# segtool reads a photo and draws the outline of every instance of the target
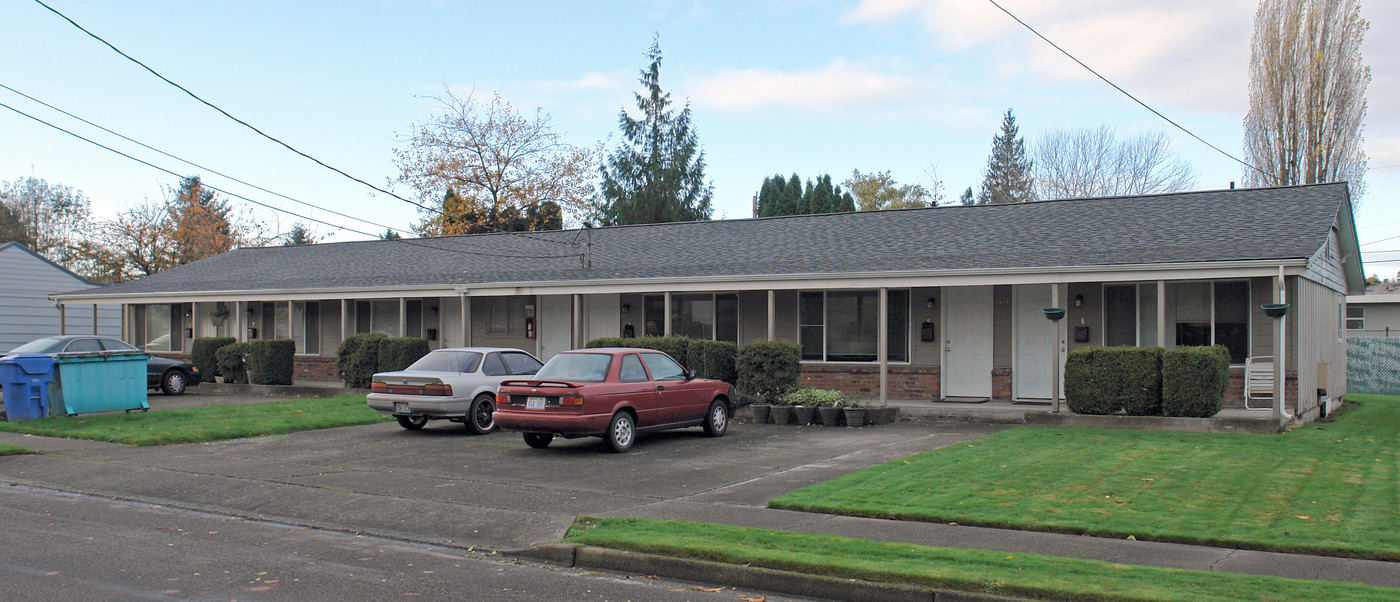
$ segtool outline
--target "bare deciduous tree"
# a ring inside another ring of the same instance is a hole
[[[1198,176],[1193,167],[1170,151],[1170,141],[1163,132],[1146,133],[1134,138],[1119,140],[1113,128],[1105,125],[1097,128],[1059,129],[1048,133],[1035,144],[1033,169],[1039,198],[1046,199],[1152,194],[1186,190],[1195,186]]]
[[[1244,143],[1247,161],[1261,171],[1246,170],[1244,180],[1248,185],[1269,186],[1350,181],[1353,203],[1358,205],[1365,188],[1363,180],[1367,167],[1362,135],[1367,105],[1364,95],[1371,79],[1370,68],[1362,63],[1361,44],[1369,25],[1360,15],[1359,0],[1261,0],[1255,19],[1250,66],[1250,107],[1244,123]]]
[[[395,149],[395,161],[401,171],[398,180],[414,188],[423,204],[433,208],[414,229],[425,235],[465,234],[475,225],[466,216],[500,215],[550,201],[557,203],[574,219],[590,214],[598,150],[572,146],[553,130],[550,116],[538,108],[532,116],[521,115],[497,92],[487,101],[478,100],[474,93],[459,97],[449,91],[439,98],[444,112],[419,125],[405,149]],[[458,203],[453,207],[445,207],[444,197],[450,189]]]

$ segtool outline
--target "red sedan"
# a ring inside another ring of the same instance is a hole
[[[725,434],[732,412],[730,384],[722,381],[697,378],[664,352],[626,347],[568,351],[553,356],[532,379],[504,381],[499,387],[494,421],[501,430],[522,432],[526,443],[533,448],[546,448],[556,435],[567,438],[602,436],[614,452],[629,451],[637,434],[700,425],[708,436],[717,437]]]

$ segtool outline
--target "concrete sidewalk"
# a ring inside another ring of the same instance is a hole
[[[458,425],[433,426],[415,433],[384,424],[203,444],[143,448],[0,433],[0,442],[28,447],[39,455],[0,457],[0,479],[9,484],[54,489],[314,527],[364,533],[444,545],[510,551],[559,541],[578,515],[637,517],[711,522],[919,544],[1053,555],[1129,564],[1400,586],[1400,563],[1336,558],[937,524],[834,516],[767,509],[766,500],[814,483],[917,452],[973,440],[1005,427],[971,423],[904,422],[862,429],[736,424],[728,437],[709,439],[688,430],[645,437],[629,455],[606,454],[596,439],[560,440],[546,450],[530,450],[512,433],[473,437]]]

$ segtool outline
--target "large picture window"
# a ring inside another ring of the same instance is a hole
[[[1249,283],[1245,281],[1229,282],[1179,283],[1168,287],[1168,302],[1173,304],[1175,311],[1175,344],[1179,346],[1206,346],[1216,344],[1223,345],[1229,350],[1231,364],[1243,364],[1249,354]]]
[[[878,362],[879,330],[879,291],[832,291],[827,292],[802,292],[799,298],[799,338],[803,360],[839,362]],[[887,308],[887,360],[894,362],[908,362],[909,291],[905,289],[888,291]]]
[[[731,293],[704,293],[700,294],[672,294],[671,331],[673,335],[695,339],[738,342],[738,295]],[[665,319],[665,297],[661,295],[649,295],[644,298],[644,317],[645,323],[644,336],[663,336]]]

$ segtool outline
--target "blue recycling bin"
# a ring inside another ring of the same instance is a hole
[[[0,358],[0,383],[3,387],[4,408],[8,421],[39,419],[47,416],[48,404],[48,385],[53,379],[55,358],[45,354],[18,354]]]

